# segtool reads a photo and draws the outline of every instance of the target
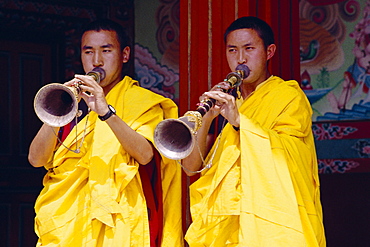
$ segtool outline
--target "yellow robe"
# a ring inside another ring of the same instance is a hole
[[[96,112],[90,112],[87,122],[86,136],[82,146],[81,152],[77,154],[68,150],[62,146],[58,148],[52,160],[45,168],[51,170],[45,175],[43,183],[44,187],[37,200],[35,206],[36,215],[35,222],[35,230],[39,237],[38,246],[130,246],[150,246],[149,228],[146,203],[138,170],[139,165],[122,147],[112,131],[105,122],[98,120]],[[118,116],[136,131],[152,142],[154,129],[159,122],[165,118],[177,118],[177,106],[170,100],[140,87],[137,82],[126,76],[122,81],[115,86],[106,96],[107,102],[115,107]],[[164,218],[162,240],[162,246],[183,246],[181,211],[181,169],[172,161],[162,157],[161,168]],[[63,143],[72,149],[76,149],[75,128],[71,132]],[[84,135],[86,117],[77,124],[78,136],[78,147]]]
[[[192,222],[185,237],[191,247],[200,246],[246,246],[251,247],[326,246],[320,198],[318,171],[313,135],[311,129],[311,120],[312,110],[306,97],[295,81],[284,81],[278,77],[273,76],[258,87],[254,93],[247,98],[239,108],[240,116],[240,131],[235,131],[230,124],[226,125],[221,136],[221,140],[210,169],[203,172],[202,176],[190,187]],[[216,143],[207,158],[207,163],[215,149]]]

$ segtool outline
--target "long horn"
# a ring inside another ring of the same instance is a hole
[[[154,133],[154,143],[161,154],[169,159],[178,160],[185,158],[190,155],[194,147],[195,139],[194,137],[202,124],[202,118],[217,101],[211,98],[206,101],[200,103],[196,111],[189,111],[184,114],[184,116],[177,119],[167,119],[160,122],[156,127]],[[236,71],[228,74],[225,80],[230,84],[229,92],[234,88],[240,85],[245,78],[249,76],[250,70],[246,65],[242,64],[237,66]]]
[[[62,84],[56,83],[50,83],[50,84],[43,86],[37,93],[34,100],[34,107],[36,114],[41,121],[50,126],[55,127],[59,127],[64,126],[73,120],[78,114],[78,107],[80,88],[76,86],[69,87]],[[91,71],[86,74],[92,76],[98,83],[105,78],[105,71],[100,67],[96,67]]]

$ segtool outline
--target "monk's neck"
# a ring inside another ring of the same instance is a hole
[[[258,80],[259,81],[251,82],[243,82],[241,86],[240,87],[241,93],[243,98],[245,99],[251,95],[261,83],[265,82],[270,76],[270,73],[266,73],[266,75]]]

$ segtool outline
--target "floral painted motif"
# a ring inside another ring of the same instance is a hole
[[[350,171],[350,170],[359,166],[359,163],[349,160],[334,160],[331,159],[327,160],[320,160],[318,161],[318,165],[319,173],[322,174],[340,173],[344,173]]]
[[[361,158],[370,158],[370,142],[367,140],[358,140],[352,148],[356,150]]]
[[[323,140],[338,139],[342,139],[343,137],[353,133],[357,131],[359,129],[349,126],[342,126],[336,125],[329,123],[325,123],[321,124],[313,124],[312,128],[314,135],[315,140]]]

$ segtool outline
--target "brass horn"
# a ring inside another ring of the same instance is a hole
[[[194,137],[201,126],[202,122],[202,117],[211,109],[217,100],[211,98],[206,101],[200,103],[196,111],[189,111],[184,114],[184,116],[177,119],[167,119],[160,122],[156,127],[154,133],[154,142],[160,153],[169,159],[178,160],[185,158],[190,155],[194,147]],[[247,65],[241,64],[236,67],[236,71],[228,74],[225,80],[230,86],[229,92],[234,88],[240,85],[245,78],[249,76],[250,71]]]
[[[34,100],[34,107],[36,114],[41,121],[50,126],[55,127],[59,127],[64,126],[73,120],[78,114],[78,103],[80,99],[79,94],[81,90],[79,86],[73,86],[69,87],[62,84],[56,83],[51,83],[42,87],[37,93]],[[101,67],[96,67],[91,71],[86,74],[92,76],[98,83],[105,78],[105,72]]]

